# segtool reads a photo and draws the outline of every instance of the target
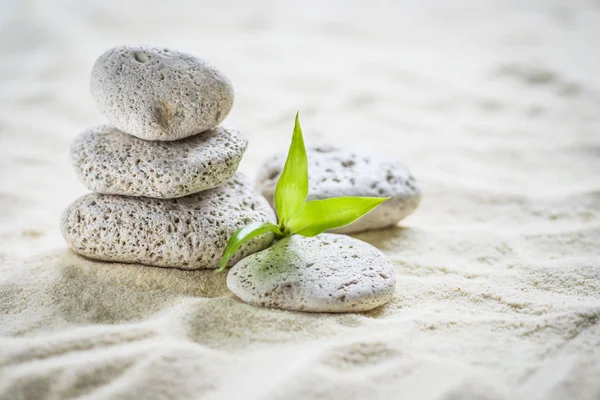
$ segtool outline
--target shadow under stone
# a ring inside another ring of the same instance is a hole
[[[72,322],[111,323],[142,319],[171,305],[183,298],[195,297],[206,298],[219,297],[229,293],[226,284],[226,273],[217,274],[214,270],[197,270],[191,271],[168,268],[152,267],[134,264],[113,263],[92,261],[67,250],[58,254],[54,264],[59,273],[49,285],[48,292],[52,302],[58,309],[63,318]]]
[[[393,226],[393,227],[377,230],[363,232],[350,235],[350,236],[368,243],[384,252],[387,250],[401,251],[405,247],[410,247],[418,237],[420,231],[417,229],[398,226]]]

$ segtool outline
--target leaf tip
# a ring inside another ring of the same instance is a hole
[[[222,259],[219,267],[216,271],[216,273],[220,273],[226,270],[228,260]]]
[[[386,202],[388,200],[392,198],[392,196],[388,196],[386,197],[382,197],[376,198],[380,200],[378,201],[377,201],[374,208],[375,208]]]
[[[295,119],[294,129],[294,133],[298,132],[298,133],[302,134],[302,132],[299,119],[299,111],[297,111]]]

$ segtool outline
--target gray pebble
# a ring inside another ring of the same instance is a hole
[[[328,146],[321,146],[307,149],[309,165],[309,200],[343,196],[392,197],[356,222],[332,231],[339,233],[353,233],[392,226],[413,212],[420,202],[420,191],[408,168],[402,163],[374,153],[350,149],[344,149]],[[280,154],[267,160],[261,168],[256,181],[256,188],[274,205],[274,195],[278,179],[284,165],[286,155]]]
[[[238,131],[220,127],[178,141],[168,142],[146,141],[126,134],[110,126],[101,126],[84,132],[75,141],[71,148],[71,161],[79,178],[88,189],[99,193],[160,198],[175,198],[189,195],[221,185],[233,176],[247,146],[247,141]]]
[[[296,311],[325,312],[344,312],[365,311],[379,306],[387,302],[393,297],[395,285],[395,275],[391,264],[384,254],[374,247],[364,242],[344,235],[330,234],[323,234],[310,238],[295,235],[281,240],[271,247],[241,260],[230,271],[227,278],[227,284],[230,290],[243,301],[250,304]]]
[[[275,216],[265,199],[253,191],[247,178],[238,174],[231,180],[217,188],[177,199],[157,199],[98,194],[93,193],[81,197],[68,207],[61,220],[61,231],[68,244],[75,252],[93,259],[189,269],[217,268],[230,236],[239,228],[249,223],[258,221],[275,222]],[[272,242],[273,234],[266,234],[248,242],[235,254],[230,263],[231,266],[242,257],[265,248]]]
[[[233,102],[233,89],[229,80],[213,66],[192,55],[162,48],[154,48],[142,46],[119,46],[109,50],[100,56],[93,67],[91,77],[91,92],[100,110],[112,125],[122,131],[143,139],[168,141],[180,139],[211,129],[223,121],[231,109]]]

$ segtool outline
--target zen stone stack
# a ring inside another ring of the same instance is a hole
[[[253,190],[247,178],[236,172],[247,145],[245,137],[234,129],[219,126],[231,109],[233,102],[233,89],[229,80],[212,65],[191,55],[171,50],[145,47],[116,47],[102,54],[93,67],[91,81],[92,96],[110,124],[88,129],[79,135],[72,146],[70,156],[77,175],[84,185],[95,193],[83,196],[70,205],[64,213],[61,222],[61,232],[73,251],[93,259],[189,269],[217,268],[229,238],[237,229],[251,222],[277,221],[267,201]],[[273,239],[272,234],[264,234],[245,244],[230,261],[231,266],[242,257],[268,247]]]

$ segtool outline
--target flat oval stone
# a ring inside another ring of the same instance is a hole
[[[126,134],[114,128],[105,125],[85,131],[75,140],[70,153],[71,162],[79,178],[88,189],[98,193],[159,198],[175,198],[185,196],[222,185],[233,176],[237,169],[247,145],[247,140],[237,131],[221,127],[214,128],[201,134],[173,142],[146,141]]]
[[[180,139],[211,129],[225,119],[233,104],[233,89],[229,80],[212,65],[192,55],[163,48],[156,48],[141,46],[119,46],[109,50],[100,56],[93,67],[91,75],[91,92],[100,110],[112,125],[122,131],[143,139],[168,141]]]
[[[351,312],[368,310],[379,306],[389,301],[393,296],[395,285],[395,275],[391,264],[384,254],[374,247],[362,241],[344,235],[332,234],[322,234],[309,238],[296,235],[281,240],[271,247],[241,260],[230,271],[227,278],[227,284],[230,290],[243,301],[250,304],[296,311],[325,312]]]
[[[309,168],[309,191],[308,200],[345,196],[392,197],[369,213],[353,223],[331,231],[339,233],[353,233],[392,226],[412,213],[417,207],[420,201],[420,191],[407,166],[400,162],[377,154],[351,149],[345,149],[327,146],[307,148]],[[274,208],[275,189],[286,158],[286,154],[279,154],[267,160],[262,166],[256,179],[256,187],[267,199]]]
[[[234,178],[218,188],[176,199],[154,199],[143,197],[132,197],[91,193],[76,200],[64,213],[60,224],[63,236],[73,251],[92,259],[188,269],[217,268],[230,237],[237,229],[251,222],[276,222],[275,215],[264,198],[252,190],[249,180],[237,173]],[[230,265],[245,256],[265,248],[272,242],[273,234],[265,234],[244,244],[233,257]]]

